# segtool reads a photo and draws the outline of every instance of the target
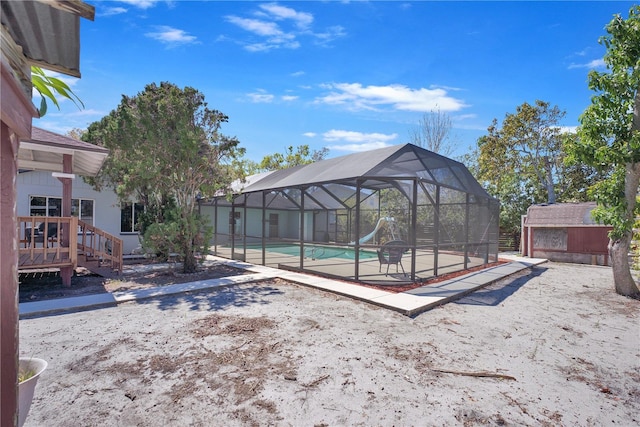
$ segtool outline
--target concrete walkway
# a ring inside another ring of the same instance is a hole
[[[116,306],[121,303],[190,292],[194,292],[241,284],[261,280],[279,278],[363,301],[396,311],[408,316],[413,316],[437,306],[462,297],[474,291],[520,271],[545,262],[545,259],[524,258],[510,255],[501,255],[500,259],[510,259],[509,263],[464,275],[435,284],[420,287],[406,292],[396,293],[370,288],[346,282],[293,272],[216,257],[209,256],[208,260],[218,263],[224,263],[251,272],[244,275],[163,286],[155,288],[144,289],[23,303],[19,304],[20,318],[48,315]],[[155,265],[148,267],[153,269],[166,268]]]

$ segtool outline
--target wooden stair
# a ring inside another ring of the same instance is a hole
[[[104,277],[115,277],[122,273],[123,263],[123,247],[122,240],[98,228],[84,222],[75,217],[18,217],[20,242],[18,251],[19,259],[18,271],[40,270],[54,268],[70,267],[74,269],[78,266],[84,267],[91,271]],[[42,222],[44,225],[43,230],[53,230],[53,232],[46,231],[43,235],[35,231]]]
[[[111,278],[119,276],[122,272],[123,262],[123,249],[122,240],[100,229],[79,220],[78,225],[81,230],[81,234],[78,239],[78,250],[77,265],[86,268],[92,272],[101,276]]]
[[[105,278],[111,278],[111,279],[119,277],[120,273],[117,269],[115,270],[109,265],[105,265],[101,260],[95,259],[91,257],[86,257],[82,254],[79,253],[77,263],[78,267],[82,267],[85,268],[91,272]]]

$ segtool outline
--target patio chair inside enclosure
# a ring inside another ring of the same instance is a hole
[[[409,248],[406,242],[399,240],[393,240],[382,245],[377,251],[378,259],[380,263],[379,273],[383,264],[387,264],[387,269],[385,275],[388,275],[390,265],[395,264],[396,268],[396,272],[398,272],[398,265],[399,263],[405,277],[406,273],[402,264],[402,258],[405,252],[407,252]]]

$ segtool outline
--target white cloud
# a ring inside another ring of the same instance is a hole
[[[300,43],[296,41],[292,41],[288,42],[280,39],[271,39],[266,43],[253,43],[245,45],[245,49],[252,52],[268,51],[274,49],[281,48],[296,49],[300,47]]]
[[[328,149],[333,151],[356,152],[363,152],[386,147],[390,145],[383,142],[369,142],[371,143],[355,144],[337,145],[333,145],[327,146]]]
[[[360,143],[367,142],[385,143],[392,140],[396,139],[398,135],[395,133],[391,134],[373,133],[365,133],[353,131],[339,130],[333,129],[324,133],[323,134],[323,138],[327,141],[343,141]]]
[[[291,8],[279,5],[275,3],[259,5],[261,9],[269,13],[273,19],[280,20],[289,19],[293,21],[297,27],[304,29],[308,28],[313,22],[313,15],[305,12],[299,12]]]
[[[254,39],[240,42],[246,50],[254,52],[265,52],[274,49],[296,49],[301,47],[300,37],[311,37],[315,39],[316,43],[325,45],[329,42],[345,35],[344,29],[338,25],[327,28],[324,32],[314,33],[311,27],[315,18],[312,14],[274,3],[261,4],[251,13],[252,17],[246,17],[231,15],[225,17],[226,21],[250,33]],[[255,40],[255,36],[261,38],[261,40]]]
[[[162,0],[119,0],[120,2],[128,4],[136,7],[142,9],[147,9],[153,7]]]
[[[558,128],[561,134],[574,133],[576,133],[578,128],[578,126],[561,126]]]
[[[477,114],[473,113],[469,114],[464,114],[453,116],[452,119],[457,122],[458,122],[470,119],[474,119],[478,117]]]
[[[397,138],[398,134],[366,133],[358,132],[354,131],[338,130],[333,129],[322,134],[324,141],[337,142],[343,141],[347,144],[340,144],[328,145],[327,148],[331,150],[347,152],[360,152],[386,147],[393,144],[389,143]]]
[[[305,73],[304,71],[297,71],[290,74],[293,77],[299,77],[306,74]]]
[[[78,117],[89,116],[102,117],[108,114],[103,111],[101,111],[93,109],[83,109],[75,112],[70,113],[66,114],[69,116]]]
[[[236,25],[245,30],[261,36],[281,36],[283,33],[277,24],[273,22],[269,22],[261,20],[247,18],[243,18],[235,16],[227,16],[226,20],[231,23]]]
[[[249,42],[245,44],[245,49],[255,52],[262,51],[268,51],[272,49],[281,48],[297,49],[300,45],[296,40],[294,34],[284,32],[280,28],[277,23],[257,19],[243,18],[235,16],[226,16],[227,21],[257,36],[266,38],[261,42]]]
[[[274,95],[268,93],[264,90],[259,88],[257,92],[247,94],[247,97],[254,103],[269,103],[273,102],[274,98],[275,98]]]
[[[381,106],[390,106],[395,109],[406,111],[428,112],[438,109],[445,112],[457,111],[467,106],[462,100],[449,96],[444,88],[428,89],[424,88],[414,89],[401,85],[373,86],[375,85],[365,86],[359,83],[333,83],[322,86],[331,91],[328,95],[316,98],[315,102],[333,105],[342,105],[351,110],[377,110]]]
[[[149,32],[144,35],[148,37],[159,41],[171,47],[181,45],[198,43],[197,37],[190,35],[183,30],[182,30],[167,26],[158,26],[156,32]]]
[[[283,95],[282,98],[283,101],[293,101],[299,98],[298,96],[290,95]]]
[[[586,63],[579,64],[573,63],[569,65],[568,69],[583,68],[593,69],[598,68],[604,68],[606,65],[603,59],[597,59]]]
[[[313,137],[317,136],[317,133],[313,132],[305,132],[303,135],[303,136],[311,138],[315,138]]]
[[[316,44],[323,46],[327,46],[331,42],[339,38],[343,37],[347,34],[345,30],[342,26],[330,26],[323,32],[314,33],[313,35],[316,39]]]
[[[99,16],[105,17],[117,15],[125,13],[129,10],[128,9],[121,7],[107,7],[109,8],[105,8],[100,11]]]

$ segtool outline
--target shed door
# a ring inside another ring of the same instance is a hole
[[[568,246],[567,251],[571,253],[603,254],[607,254],[608,250],[607,246],[609,241],[608,234],[610,227],[577,227],[568,229]]]

